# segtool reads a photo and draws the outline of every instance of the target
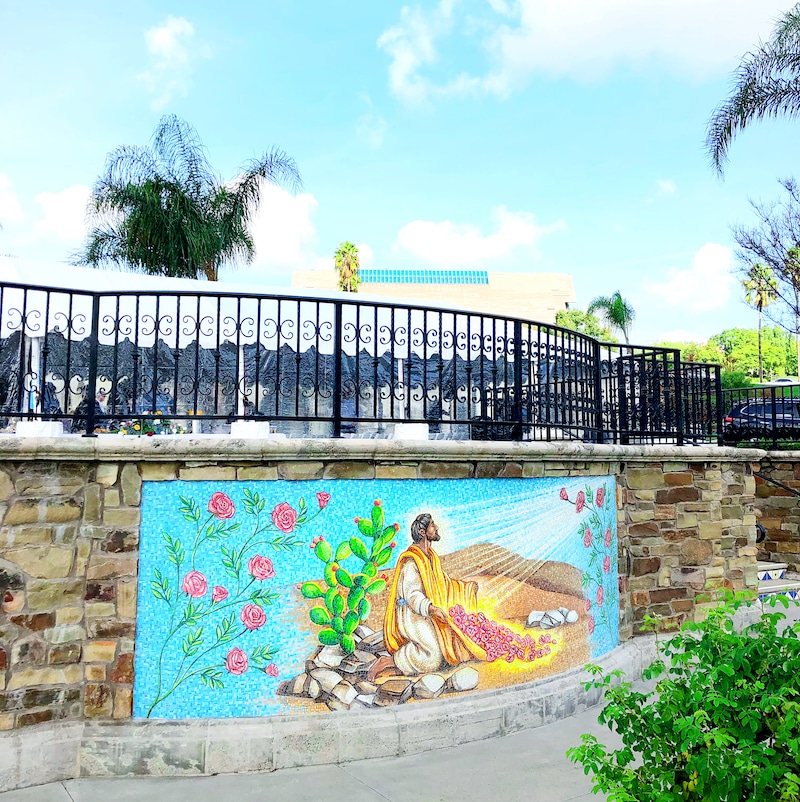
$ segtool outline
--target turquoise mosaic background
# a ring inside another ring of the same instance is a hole
[[[275,692],[279,683],[303,671],[305,661],[318,643],[300,603],[299,583],[321,578],[320,562],[311,545],[321,536],[334,547],[356,533],[355,517],[369,517],[375,498],[382,502],[387,524],[398,523],[397,547],[381,571],[392,568],[399,553],[410,544],[409,525],[420,512],[431,512],[443,538],[435,547],[440,556],[477,543],[491,542],[531,560],[553,560],[568,563],[583,572],[584,616],[591,616],[589,643],[594,658],[618,645],[618,604],[615,488],[613,476],[579,478],[431,480],[344,480],[237,482],[145,482],[143,490],[133,716],[171,719],[262,716],[298,711]]]

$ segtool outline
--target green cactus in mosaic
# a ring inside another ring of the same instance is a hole
[[[370,597],[382,592],[386,587],[388,577],[384,574],[378,575],[378,570],[390,562],[396,543],[394,539],[399,528],[397,523],[387,526],[381,500],[375,500],[369,518],[355,518],[357,533],[338,544],[335,549],[321,536],[314,539],[311,545],[315,555],[323,565],[323,582],[311,581],[302,584],[299,589],[303,597],[320,601],[308,612],[311,622],[321,627],[318,638],[322,645],[340,645],[344,652],[351,653],[355,650],[354,632],[361,622],[365,621],[371,610]],[[349,568],[343,564],[349,560]]]

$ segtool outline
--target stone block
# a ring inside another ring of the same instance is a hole
[[[82,621],[83,617],[83,608],[78,606],[71,606],[67,607],[60,607],[55,610],[55,625],[65,625],[78,623]]]
[[[124,504],[129,507],[136,507],[140,505],[141,501],[141,489],[142,481],[137,466],[131,462],[122,467],[119,485],[122,492],[122,499]]]
[[[664,474],[664,484],[668,486],[690,486],[693,482],[693,474],[689,472],[673,472]]]
[[[545,467],[543,463],[539,462],[525,462],[523,465],[523,478],[540,478],[545,476]]]
[[[120,490],[117,488],[109,488],[105,490],[103,502],[106,509],[119,507],[121,504],[121,499]]]
[[[115,529],[107,535],[105,540],[101,545],[101,550],[106,553],[119,554],[129,552],[137,551],[139,544],[139,534],[137,529]]]
[[[63,578],[69,575],[74,553],[72,548],[57,546],[30,546],[25,548],[9,550],[5,553],[5,558],[19,567],[30,576],[42,579],[56,579]]]
[[[417,478],[417,464],[394,464],[380,464],[375,466],[375,479],[413,479]]]
[[[83,599],[84,591],[84,582],[79,579],[69,579],[65,580],[31,580],[27,587],[27,600],[29,610],[34,611],[50,610],[62,606],[68,606],[79,602]]]
[[[72,498],[47,498],[41,502],[43,509],[43,516],[42,520],[49,523],[63,523],[78,520],[81,516],[82,511],[79,502]]]
[[[205,758],[205,774],[252,772],[267,772],[273,769],[274,736],[272,722],[265,718],[251,721],[241,719],[234,722],[215,720],[208,723],[208,741]]]
[[[84,490],[84,495],[83,514],[82,519],[84,523],[99,523],[101,515],[101,485],[92,483],[86,486]]]
[[[375,475],[375,469],[371,462],[349,461],[330,462],[325,468],[322,476],[327,479],[372,479]]]
[[[455,462],[421,462],[419,470],[420,478],[427,479],[439,478],[444,479],[471,478],[473,472],[473,467],[471,463]]]
[[[82,641],[86,636],[86,631],[83,626],[76,624],[67,624],[54,627],[48,634],[48,640],[54,644],[62,644],[77,641]]]
[[[680,549],[680,564],[684,566],[696,566],[708,564],[711,560],[713,554],[713,550],[711,544],[708,540],[702,540],[695,538],[687,538],[681,542]]]
[[[87,618],[106,618],[114,616],[116,609],[114,602],[87,602],[85,605],[85,614]]]
[[[182,480],[205,481],[232,481],[236,479],[236,468],[232,466],[224,466],[210,465],[212,466],[192,467],[181,467],[179,470],[179,478]]]
[[[319,718],[315,721],[315,725],[312,729],[306,721],[288,718],[276,723],[274,727],[275,732],[274,755],[274,765],[276,769],[319,764],[338,763],[340,751],[340,739],[338,721]]]
[[[79,665],[67,665],[62,667],[34,668],[23,668],[13,671],[8,682],[7,690],[12,690],[47,685],[71,685],[83,681],[83,667]]]
[[[138,507],[120,507],[118,508],[109,508],[104,510],[103,518],[103,522],[106,526],[113,527],[134,528],[139,526],[141,512]]]
[[[698,525],[699,538],[704,539],[720,539],[722,536],[723,526],[721,521],[700,521]]]
[[[278,471],[281,478],[289,480],[293,480],[318,479],[322,477],[324,467],[322,462],[314,461],[306,462],[286,462],[278,465]]]
[[[629,468],[624,474],[626,483],[628,488],[636,490],[651,489],[661,488],[664,484],[664,475],[661,468],[651,467],[646,468]]]
[[[137,606],[137,589],[135,581],[118,581],[116,590],[117,596],[117,614],[120,619],[135,619]]]
[[[679,529],[689,529],[698,525],[698,520],[697,513],[678,512],[676,515],[676,527]]]
[[[39,613],[24,615],[15,615],[10,617],[10,621],[15,625],[33,632],[40,632],[55,626],[55,614],[51,612],[46,613]]]
[[[37,523],[40,519],[39,502],[35,499],[17,499],[7,508],[3,523],[7,526],[15,526],[23,524]]]
[[[105,664],[101,663],[97,663],[93,664],[89,664],[85,666],[85,680],[88,682],[103,682],[106,680],[107,668]]]
[[[653,520],[656,516],[655,509],[651,510],[632,510],[628,512],[628,517],[631,523],[639,523]]]
[[[84,699],[84,713],[86,717],[91,718],[111,715],[113,708],[113,698],[111,690],[109,686],[105,684],[100,684],[90,683],[86,685]]]
[[[117,688],[114,695],[113,719],[127,719],[131,717],[132,713],[132,688]]]
[[[661,568],[661,562],[659,558],[635,558],[632,562],[632,575],[635,577],[639,577],[648,574],[656,573]]]
[[[48,664],[74,664],[80,662],[81,652],[81,646],[77,643],[70,643],[68,644],[60,644],[52,646],[48,655]]]
[[[4,501],[10,498],[14,493],[14,485],[12,480],[8,473],[4,471],[0,471],[0,501]]]
[[[137,559],[130,557],[121,557],[93,554],[90,558],[87,570],[87,579],[97,579],[121,577],[131,577],[136,576],[137,564]]]
[[[119,471],[119,465],[115,463],[102,463],[97,466],[95,478],[95,481],[105,487],[110,487],[117,482]]]
[[[237,467],[237,479],[243,481],[273,481],[278,479],[278,470],[276,466],[268,465],[259,465],[255,466]]]
[[[117,642],[114,640],[92,640],[84,644],[83,649],[83,661],[87,663],[96,662],[102,662],[109,663],[114,661],[116,653]]]
[[[139,472],[142,481],[171,481],[177,479],[178,471],[178,467],[177,463],[166,462],[162,463],[144,462],[139,465]]]
[[[115,665],[110,672],[109,677],[112,682],[118,684],[125,684],[132,685],[134,677],[134,657],[133,653],[121,653],[119,656]]]
[[[675,504],[683,502],[694,502],[700,500],[700,492],[695,486],[680,486],[662,490],[658,490],[655,495],[655,500],[657,504]]]
[[[18,546],[47,544],[51,542],[52,538],[52,528],[44,526],[23,525],[12,527],[3,527],[0,531],[0,549]]]

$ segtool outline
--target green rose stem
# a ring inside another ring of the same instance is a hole
[[[201,533],[212,519],[215,516],[211,513],[206,520],[202,524],[198,526],[192,549],[192,557],[191,562],[192,570],[195,570],[195,562],[197,550],[202,543],[207,538],[203,537],[200,537]]]
[[[173,630],[175,613],[178,605],[178,589],[180,586],[180,567],[183,561],[176,561],[176,581],[175,600],[174,604],[169,602],[171,611],[170,616],[169,632],[161,648],[159,653],[157,673],[157,696],[161,691],[163,656],[166,647],[169,641],[180,627],[180,625]],[[151,707],[146,717],[148,718],[153,708]]]

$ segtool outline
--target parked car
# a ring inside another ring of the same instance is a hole
[[[761,398],[753,398],[735,404],[724,419],[723,438],[726,443],[735,443],[748,439],[778,438],[783,439],[800,439],[800,399],[788,398],[778,398],[774,400]]]

